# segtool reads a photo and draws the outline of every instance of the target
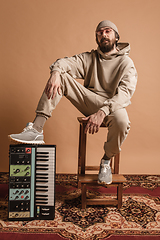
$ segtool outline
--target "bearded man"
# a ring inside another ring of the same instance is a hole
[[[110,159],[115,155],[121,151],[121,146],[128,134],[130,127],[130,123],[126,109],[135,90],[137,81],[137,73],[133,62],[129,56],[130,47],[129,43],[118,43],[120,37],[118,30],[115,24],[108,20],[104,20],[98,24],[95,32],[98,48],[89,52],[85,52],[72,57],[59,59],[50,66],[51,74],[36,110],[36,116],[33,122],[27,124],[22,133],[16,134],[11,134],[9,137],[13,140],[21,143],[34,144],[44,144],[43,127],[47,119],[51,117],[53,111],[62,97],[64,96],[85,116],[84,118],[87,122],[85,133],[89,132],[92,134],[97,133],[102,122],[105,123],[108,128],[107,140],[104,144],[104,155],[101,160],[98,178],[98,183],[109,184],[112,182],[112,175],[110,165]],[[84,85],[82,85],[75,80],[78,79],[84,79]]]

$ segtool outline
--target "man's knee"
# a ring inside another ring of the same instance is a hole
[[[117,110],[114,114],[114,121],[113,119],[115,126],[116,124],[116,129],[117,127],[119,131],[125,133],[123,134],[128,134],[128,133],[130,129],[130,123],[126,109],[119,109],[121,110]]]
[[[114,130],[114,132],[120,133],[125,135],[126,133],[127,135],[130,129],[130,123],[126,109],[120,109],[116,111],[109,116],[108,129],[113,128]]]

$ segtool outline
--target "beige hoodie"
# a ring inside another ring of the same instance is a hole
[[[98,47],[97,50],[93,50],[90,52],[86,52],[69,58],[67,57],[59,59],[50,66],[51,72],[55,70],[59,71],[61,75],[66,73],[70,74],[73,78],[78,79],[84,79],[84,85],[85,87],[99,95],[106,97],[106,100],[101,108],[107,115],[119,109],[127,106],[131,103],[130,100],[135,90],[137,81],[137,73],[133,61],[129,57],[130,45],[127,43],[119,43],[118,46],[119,50],[117,53],[110,55],[105,55]]]

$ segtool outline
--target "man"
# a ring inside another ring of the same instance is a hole
[[[33,123],[29,123],[22,133],[18,134],[11,134],[10,138],[16,141],[24,143],[40,144],[44,143],[43,138],[43,127],[46,121],[51,115],[53,111],[62,97],[65,96],[79,111],[85,115],[84,119],[87,123],[85,131],[93,134],[98,132],[100,125],[104,122],[108,128],[108,133],[107,140],[104,144],[104,155],[101,160],[98,181],[100,183],[110,184],[112,181],[112,177],[110,165],[110,159],[121,150],[121,146],[128,134],[130,128],[130,124],[127,113],[125,108],[130,104],[130,100],[135,90],[137,79],[137,73],[133,62],[128,56],[130,49],[129,43],[118,43],[119,37],[118,29],[115,24],[108,20],[104,20],[97,25],[96,32],[96,41],[98,45],[97,50],[92,50],[91,52],[87,52],[68,58],[59,59],[50,66],[51,74],[38,105],[36,112],[36,117]],[[80,79],[84,79],[84,87],[74,79]]]

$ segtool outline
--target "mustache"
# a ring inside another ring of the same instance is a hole
[[[105,41],[111,42],[110,41],[108,38],[102,38],[100,42],[101,43],[103,43]]]

